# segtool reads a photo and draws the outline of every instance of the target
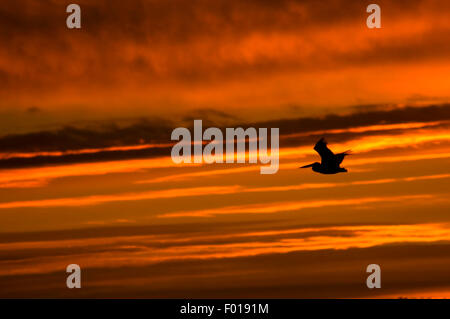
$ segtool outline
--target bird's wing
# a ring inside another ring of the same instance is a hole
[[[334,155],[332,151],[327,147],[327,144],[324,138],[321,138],[316,144],[314,148],[314,150],[318,152],[318,153],[321,157],[322,161],[322,163],[331,162],[329,161],[334,161]]]

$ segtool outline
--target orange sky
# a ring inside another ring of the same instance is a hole
[[[378,1],[382,10],[382,30],[368,30],[365,25],[367,1],[234,1],[226,0],[78,1],[82,8],[82,30],[69,30],[64,25],[66,1],[10,1],[0,8],[0,38],[5,45],[0,47],[0,297],[284,297],[289,298],[450,297],[450,187],[450,87],[449,4],[445,1]],[[259,164],[174,164],[170,158],[170,132],[179,125],[192,125],[193,119],[204,119],[204,125],[235,125],[280,128],[280,169],[275,175],[260,175]],[[319,160],[312,147],[324,135],[333,151],[353,150],[345,160],[346,174],[320,175],[297,167]],[[65,290],[65,266],[77,262],[86,275],[81,290]],[[369,290],[365,285],[367,264],[381,264],[383,289]]]
[[[235,121],[258,120],[351,111],[354,106],[372,104],[411,104],[448,101],[450,88],[447,75],[450,71],[448,38],[450,33],[448,17],[449,4],[444,1],[411,1],[407,4],[393,1],[378,1],[382,9],[382,29],[373,30],[365,27],[367,1],[321,1],[278,1],[276,5],[268,1],[213,1],[201,0],[190,2],[181,0],[161,1],[157,0],[126,3],[119,1],[78,1],[82,9],[82,30],[69,30],[62,22],[67,1],[21,1],[11,1],[1,9],[1,38],[9,44],[0,48],[1,93],[0,108],[1,133],[26,131],[91,120],[117,120],[154,116],[166,117],[170,108],[170,119],[195,114],[204,115],[205,110],[222,111]]]

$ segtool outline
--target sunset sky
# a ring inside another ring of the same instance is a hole
[[[0,297],[108,297],[193,298],[197,297],[312,298],[437,298],[450,296],[450,2],[442,0],[379,1],[309,0],[191,0],[98,0],[56,1],[6,0],[0,9],[0,101]],[[192,128],[194,119],[202,119],[205,127],[280,128],[280,169],[276,175],[260,175],[260,164],[174,164],[170,157],[172,129],[181,126]],[[342,163],[349,173],[324,176],[298,167],[320,160],[312,146],[324,136],[334,152],[353,151]],[[82,11],[82,29],[66,28],[66,5],[78,2]],[[82,289],[66,289],[66,266],[70,264],[82,266]],[[382,29],[366,28],[366,6],[374,2],[380,5]],[[368,289],[366,283],[368,264],[380,264],[382,273],[382,289]]]

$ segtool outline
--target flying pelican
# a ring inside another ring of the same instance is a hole
[[[347,151],[341,153],[335,154],[327,147],[327,143],[323,137],[315,144],[314,150],[320,155],[321,159],[321,163],[315,162],[311,164],[300,167],[301,168],[305,168],[312,167],[313,171],[323,174],[335,174],[341,172],[347,172],[347,169],[340,167],[340,165],[344,159],[346,155],[351,154]]]

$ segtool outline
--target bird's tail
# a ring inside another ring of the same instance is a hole
[[[344,155],[353,155],[353,152],[351,150],[347,150],[342,153]]]
[[[347,151],[340,153],[336,154],[335,157],[337,163],[340,164],[341,164],[345,157],[345,156],[350,155],[352,154],[350,150],[347,150]]]

